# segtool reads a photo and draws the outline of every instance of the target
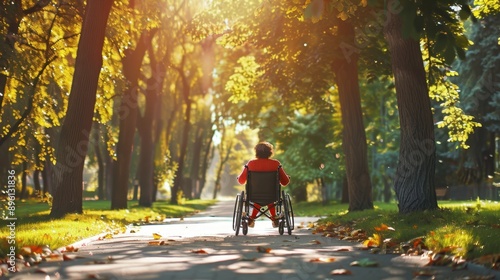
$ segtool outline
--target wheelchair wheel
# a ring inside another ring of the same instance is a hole
[[[294,228],[294,217],[293,210],[290,197],[288,194],[283,194],[284,200],[284,208],[286,225],[288,232],[289,235],[291,235],[292,231]]]
[[[279,229],[279,234],[282,235],[283,235],[284,231],[284,223],[285,225],[284,221],[280,221],[279,224],[278,231]]]
[[[235,231],[235,235],[238,235],[241,223],[243,204],[243,200],[244,192],[242,191],[240,195],[239,193],[236,197],[234,209],[233,218],[233,230]]]
[[[248,223],[246,221],[242,221],[242,233],[245,235],[247,235],[248,231]]]

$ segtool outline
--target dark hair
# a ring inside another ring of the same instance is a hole
[[[273,154],[273,146],[271,143],[267,142],[259,142],[254,148],[255,152],[255,156],[258,158],[270,158]]]

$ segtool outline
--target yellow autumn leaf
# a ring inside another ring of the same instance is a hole
[[[153,232],[153,236],[154,240],[159,240],[162,236],[160,234],[154,233]]]

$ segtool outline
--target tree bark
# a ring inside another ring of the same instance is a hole
[[[175,175],[173,188],[172,189],[171,204],[178,204],[178,194],[181,189],[183,181],[184,164],[186,159],[187,147],[189,139],[189,132],[191,124],[190,125],[191,113],[191,105],[192,101],[190,100],[185,101],[186,106],[185,117],[184,121],[182,139],[178,164],[178,168]]]
[[[348,185],[349,201],[349,211],[355,211],[369,209],[373,209],[372,191],[372,187],[368,169],[366,136],[361,108],[361,102],[358,77],[358,54],[354,52],[340,57],[334,61],[333,68],[335,73],[338,89],[341,108],[343,128],[343,141],[342,145],[346,160],[346,169]],[[354,27],[350,22],[344,21],[340,21],[338,25],[339,38],[349,46],[355,46],[355,38]]]
[[[209,161],[211,153],[212,148],[213,136],[215,132],[214,130],[211,130],[211,133],[209,134],[208,143],[206,144],[204,153],[203,158],[201,171],[200,186],[199,192],[197,193],[195,197],[196,199],[200,199],[201,198],[201,194],[205,186],[206,182],[206,175],[209,164]]]
[[[184,120],[180,151],[179,155],[178,168],[175,175],[173,186],[171,192],[171,204],[178,204],[178,195],[180,190],[181,190],[183,179],[184,166],[189,138],[189,133],[191,125],[191,121],[192,101],[190,95],[191,90],[187,76],[184,72],[184,68],[186,56],[184,56],[181,63],[181,66],[177,69],[180,75],[182,83],[183,89],[183,98],[185,106]]]
[[[195,134],[195,142],[193,146],[193,150],[191,160],[191,170],[190,174],[191,188],[191,192],[189,197],[192,198],[197,197],[200,190],[200,183],[201,173],[200,175],[202,156],[202,147],[204,138],[202,137],[206,134],[204,132],[205,126],[199,125]]]
[[[102,65],[102,50],[108,17],[114,0],[89,0],[87,4],[77,54],[71,92],[65,119],[61,129],[56,157],[57,163],[54,168],[54,189],[52,209],[50,215],[54,217],[61,217],[69,213],[82,213],[82,189],[84,161],[88,149],[89,137],[95,105],[98,79]]]
[[[42,193],[41,185],[40,180],[40,174],[41,174],[40,170],[36,169],[33,173],[33,180],[34,188],[36,195],[40,196]]]
[[[52,166],[47,158],[44,163],[44,168],[42,171],[43,191],[43,196],[44,200],[47,193],[51,195],[52,195],[53,191],[53,184],[51,178],[52,170]]]
[[[96,122],[94,124],[94,139],[93,144],[96,156],[96,158],[98,166],[98,177],[97,182],[98,180],[97,195],[99,200],[105,200],[105,166],[103,152],[102,154],[101,149],[102,141],[100,141],[100,124]],[[104,142],[104,145],[106,145],[106,142]]]
[[[135,50],[129,50],[123,60],[123,68],[124,74],[130,86],[124,92],[120,105],[119,114],[119,138],[116,150],[116,161],[113,165],[113,180],[111,205],[111,209],[127,209],[127,197],[129,185],[130,168],[138,111],[138,106],[137,102],[138,94],[138,82],[141,64],[148,46],[151,42],[151,37],[148,31],[143,31]]]
[[[165,69],[155,62],[153,51],[150,51],[151,64],[153,68],[152,77],[148,80],[148,84],[145,97],[145,105],[144,116],[141,120],[141,124],[138,130],[141,137],[141,145],[139,165],[139,175],[140,191],[139,206],[151,207],[153,202],[154,194],[153,196],[154,184],[154,154],[155,148],[154,135],[154,127],[157,105],[165,76]]]
[[[389,14],[389,18],[385,29],[385,33],[391,55],[392,66],[395,82],[397,101],[400,119],[401,140],[399,159],[394,185],[400,213],[407,213],[438,208],[434,184],[435,162],[435,148],[434,127],[430,100],[426,82],[424,66],[419,41],[409,38],[404,38],[402,31],[402,22],[398,14]]]

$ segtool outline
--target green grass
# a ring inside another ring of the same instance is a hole
[[[400,242],[404,242],[420,236],[425,236],[426,244],[430,249],[436,251],[445,249],[450,250],[455,254],[469,259],[481,256],[500,253],[500,244],[497,240],[500,232],[500,203],[496,202],[476,201],[439,201],[439,210],[400,215],[395,204],[383,203],[375,203],[375,210],[347,212],[348,205],[333,202],[326,205],[318,203],[297,203],[294,207],[294,212],[296,216],[302,215],[322,217],[321,223],[331,222],[365,230],[368,236],[378,233],[374,228],[384,224],[395,229],[394,231],[384,231],[384,238],[392,238]]]
[[[16,215],[17,219],[15,231],[16,237],[16,246],[20,248],[26,246],[47,246],[52,249],[56,249],[86,238],[100,234],[122,232],[126,225],[149,222],[161,221],[166,218],[173,217],[182,217],[202,210],[213,204],[215,200],[194,200],[186,201],[181,205],[172,205],[167,202],[155,202],[151,208],[138,207],[137,202],[129,202],[129,208],[121,210],[110,210],[110,201],[83,201],[83,214],[70,214],[61,219],[53,219],[49,217],[50,209],[49,205],[35,200],[16,202]],[[8,252],[9,245],[7,238],[9,232],[7,227],[1,227],[0,232],[0,256],[4,257]]]

